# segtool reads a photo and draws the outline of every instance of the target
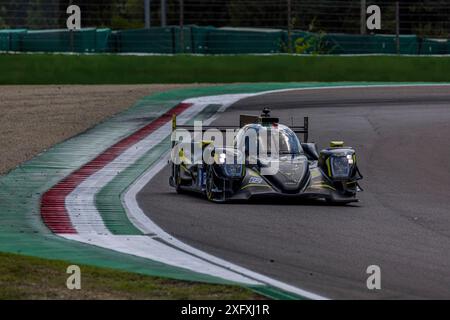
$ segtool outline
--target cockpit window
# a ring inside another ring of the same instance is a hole
[[[296,155],[300,154],[302,150],[298,139],[294,132],[289,129],[272,129],[267,130],[267,135],[261,134],[259,135],[260,147],[260,154],[261,151],[265,152],[269,155],[276,153],[283,155],[289,154]],[[271,138],[271,134],[273,134],[273,138]],[[277,140],[273,140],[274,138],[278,138]]]
[[[249,153],[249,150],[256,150],[259,156],[267,154],[269,156],[277,153],[281,155],[298,155],[303,154],[303,150],[296,134],[289,128],[283,125],[268,127],[264,127],[260,125],[250,125],[243,128],[238,134],[236,138],[236,147],[247,154]],[[250,141],[254,142],[252,147]],[[273,134],[273,138],[271,138],[271,134]],[[257,144],[255,143],[257,138]]]

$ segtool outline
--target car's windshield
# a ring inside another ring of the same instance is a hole
[[[302,149],[299,141],[297,137],[293,131],[287,128],[267,129],[267,134],[259,134],[259,148],[260,154],[265,152],[269,155],[276,153],[281,154],[288,154],[297,155],[302,153]]]
[[[248,155],[254,150],[258,152],[258,156],[265,155],[271,155],[275,154],[286,155],[286,154],[295,155],[304,154],[299,140],[295,133],[288,127],[281,125],[270,127],[264,127],[260,125],[253,125],[246,128],[239,133],[237,137],[237,147]],[[256,141],[258,142],[256,146]]]

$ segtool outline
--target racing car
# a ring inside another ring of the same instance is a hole
[[[319,199],[331,203],[347,204],[358,201],[357,194],[361,189],[359,182],[363,177],[358,169],[355,148],[345,146],[343,141],[332,141],[329,147],[319,152],[315,143],[308,143],[309,129],[309,119],[305,116],[303,126],[287,126],[279,123],[279,119],[270,116],[270,109],[265,108],[260,116],[241,115],[239,127],[202,127],[202,133],[212,129],[222,131],[235,130],[233,142],[224,146],[213,139],[194,141],[177,140],[172,137],[171,175],[168,182],[179,194],[186,191],[197,192],[214,202],[242,201],[261,198],[266,199],[270,197],[305,199]],[[194,126],[177,125],[175,115],[172,122],[173,132],[182,129],[194,134]],[[250,153],[252,143],[256,148]],[[303,143],[298,137],[303,134]],[[195,154],[194,149],[202,151]],[[276,138],[269,140],[268,135]],[[271,171],[271,166],[277,169]]]

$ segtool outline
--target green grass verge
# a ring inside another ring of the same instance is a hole
[[[0,300],[11,299],[179,299],[264,299],[248,289],[236,286],[215,285],[173,280],[147,276],[107,269],[80,265],[81,271],[81,290],[68,290],[66,286],[67,277],[66,270],[70,263],[61,261],[47,260],[17,255],[0,253]]]
[[[145,83],[217,83],[250,82],[352,81],[417,82],[450,82],[450,57],[367,56],[290,56],[286,55],[264,56],[239,55],[235,56],[192,56],[188,55],[168,56],[70,55],[32,54],[0,54],[0,84],[122,84]]]

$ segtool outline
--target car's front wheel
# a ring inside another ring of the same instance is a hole
[[[220,197],[221,193],[222,192],[218,192],[219,189],[217,187],[216,180],[217,178],[214,173],[213,170],[212,166],[207,167],[206,182],[206,195],[208,199],[208,200],[216,202],[221,201]]]
[[[174,175],[175,187],[177,193],[179,194],[183,193],[183,189],[181,187],[181,178],[180,169],[181,171],[180,165],[175,165],[174,171]]]

